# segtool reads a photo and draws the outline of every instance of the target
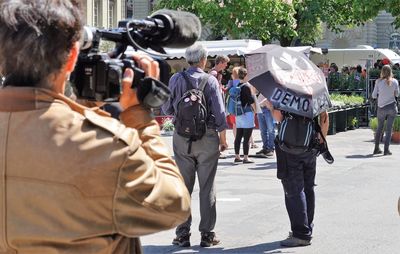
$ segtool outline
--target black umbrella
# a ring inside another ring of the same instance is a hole
[[[246,54],[246,66],[248,70],[249,83],[256,87],[275,107],[285,111],[312,118],[331,107],[329,94],[323,72],[303,54],[278,45],[267,45]]]

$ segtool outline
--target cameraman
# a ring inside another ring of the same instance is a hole
[[[138,104],[135,91],[131,89],[133,71],[129,69],[125,73],[120,103],[123,109],[121,120],[127,127],[112,118],[101,116],[104,112],[91,110],[75,103],[63,95],[66,81],[73,69],[79,52],[79,38],[82,27],[79,0],[52,0],[2,0],[0,6],[0,71],[6,78],[4,85],[0,90],[0,171],[2,177],[0,183],[0,253],[141,253],[140,236],[172,228],[186,220],[190,212],[190,197],[178,170],[159,134],[159,128],[150,111]],[[154,77],[159,75],[158,65],[149,57],[135,55],[134,59],[147,75]]]

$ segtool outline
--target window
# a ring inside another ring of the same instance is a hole
[[[109,8],[108,19],[109,17],[108,24],[109,28],[113,28],[114,26],[114,19],[115,15],[114,15],[116,7],[115,9],[115,2],[114,0],[110,0],[109,3]]]
[[[101,13],[101,0],[94,0],[93,3],[93,26],[96,27],[100,27]]]
[[[121,15],[122,19],[126,18],[126,4],[125,0],[121,0]]]
[[[133,0],[127,0],[126,5],[126,18],[133,18],[133,14],[134,4]]]
[[[390,35],[389,44],[389,48],[397,52],[399,51],[400,47],[400,34],[398,33],[393,33]]]

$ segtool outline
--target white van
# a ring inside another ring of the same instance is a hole
[[[369,46],[364,46],[359,48],[343,49],[323,49],[323,52],[327,50],[327,54],[311,54],[310,59],[317,65],[323,64],[328,67],[332,63],[336,63],[340,71],[344,65],[349,66],[354,66],[361,65],[363,68],[372,67],[377,60],[387,58],[393,64],[400,63],[400,56],[393,51],[389,49],[385,49],[381,48],[374,49]]]

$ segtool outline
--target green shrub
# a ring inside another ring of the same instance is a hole
[[[378,69],[371,68],[369,71],[369,77],[374,79],[378,79],[380,76],[380,70]]]
[[[396,116],[396,118],[394,120],[393,127],[393,131],[396,132],[400,131],[400,116]]]
[[[374,131],[372,132],[376,132],[376,131],[378,127],[378,119],[376,117],[372,117],[373,118],[370,118],[369,124],[370,128]]]
[[[335,93],[333,93],[330,95],[331,101],[338,102],[340,102],[337,104],[344,105],[342,104],[349,105],[360,105],[364,104],[364,97],[359,95],[347,95]],[[334,102],[333,104],[335,104]]]
[[[347,120],[347,125],[348,129],[354,129],[358,127],[357,125],[358,121],[359,120],[355,117],[348,117]]]
[[[174,131],[175,128],[173,123],[172,122],[172,118],[165,118],[162,124],[162,130],[165,131]]]

